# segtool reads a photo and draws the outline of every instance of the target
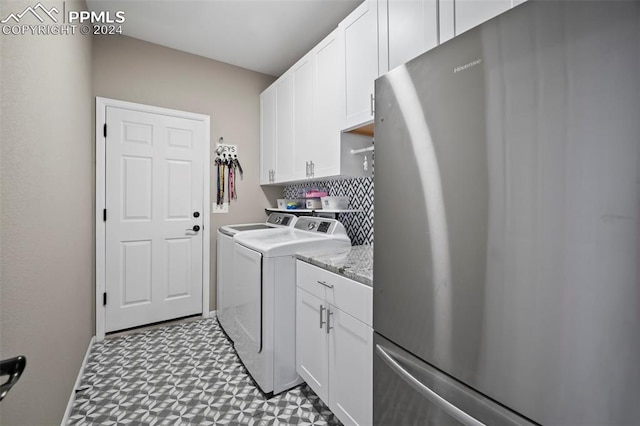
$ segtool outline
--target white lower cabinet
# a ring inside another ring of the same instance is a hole
[[[329,344],[329,406],[333,413],[346,425],[372,425],[372,374],[373,328],[329,304],[329,318],[330,323]]]
[[[301,261],[297,261],[296,348],[296,363],[298,373],[328,406],[341,422],[347,425],[372,425],[372,373],[373,331],[371,325],[372,299],[372,288]]]
[[[296,316],[296,361],[298,373],[324,402],[328,402],[328,369],[329,341],[320,317],[322,309],[324,315],[325,301],[297,287]]]

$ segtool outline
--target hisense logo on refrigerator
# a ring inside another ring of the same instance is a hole
[[[113,11],[105,11],[67,10],[65,1],[60,2],[39,2],[33,6],[29,6],[21,11],[12,11],[0,21],[3,35],[73,35],[77,33],[102,35],[113,34],[122,34],[122,24],[126,21],[125,12],[121,10]],[[51,7],[45,6],[47,4]]]
[[[480,64],[482,63],[482,58],[481,60],[480,58],[473,61],[463,65],[455,67],[454,68],[453,70],[454,74],[463,71]]]

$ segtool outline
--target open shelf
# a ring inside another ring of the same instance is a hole
[[[268,208],[264,208],[268,212],[277,212],[294,214],[299,213],[308,213],[312,214],[321,213],[327,213],[334,214],[345,213],[362,212],[362,209],[288,209]]]

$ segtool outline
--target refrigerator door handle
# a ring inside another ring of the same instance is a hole
[[[485,426],[484,424],[455,406],[418,380],[402,367],[392,356],[392,355],[379,344],[376,344],[376,350],[386,364],[393,370],[405,381],[422,395],[451,416],[465,425],[472,426]]]

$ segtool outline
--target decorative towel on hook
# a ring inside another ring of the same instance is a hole
[[[216,146],[216,157],[214,161],[217,172],[217,191],[216,198],[218,206],[224,204],[225,200],[225,190],[227,194],[227,201],[230,202],[234,199],[237,199],[237,175],[239,171],[241,180],[243,177],[243,170],[238,157],[238,149],[236,145],[223,144],[222,136]]]

